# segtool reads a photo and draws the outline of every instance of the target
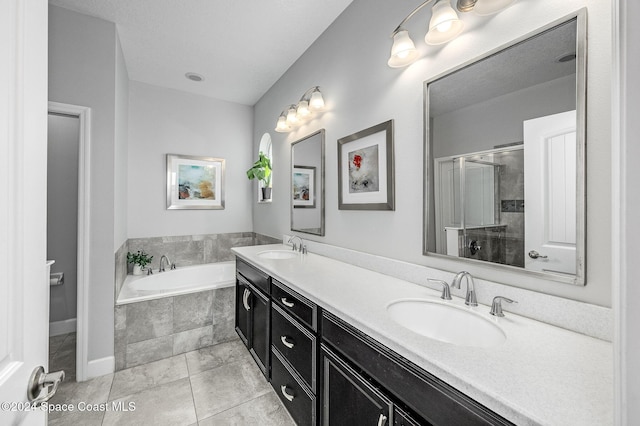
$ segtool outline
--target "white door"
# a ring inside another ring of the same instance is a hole
[[[532,270],[576,274],[576,111],[570,111],[562,113],[530,120],[524,122],[525,200],[525,268]]]
[[[47,367],[48,329],[48,282],[46,262],[46,164],[47,112],[47,2],[43,0],[3,0],[0,5],[0,186],[3,195],[0,204],[0,317],[0,425],[45,425],[47,415],[41,411],[28,411],[24,404],[28,401],[27,391],[29,378],[37,366]]]

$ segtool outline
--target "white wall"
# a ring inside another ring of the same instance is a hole
[[[444,46],[427,48],[422,40],[429,15],[427,7],[406,25],[421,51],[430,53],[407,69],[391,69],[386,65],[391,45],[390,33],[416,5],[416,1],[355,0],[332,25],[263,97],[255,106],[254,137],[255,150],[263,131],[272,134],[275,163],[288,168],[290,143],[320,128],[326,128],[327,157],[326,162],[326,237],[305,236],[310,239],[401,260],[454,271],[461,269],[463,265],[454,260],[422,256],[423,104],[423,82],[585,6],[588,6],[588,45],[587,190],[588,207],[587,254],[587,285],[583,287],[561,284],[505,272],[500,274],[499,282],[514,283],[526,288],[605,306],[611,306],[610,213],[610,129],[611,3],[603,0],[521,1],[502,13],[489,18],[466,15],[467,29],[459,38]],[[396,211],[339,211],[337,207],[337,139],[392,118],[395,120]],[[303,91],[314,85],[321,85],[329,110],[324,115],[290,134],[273,133],[276,120],[283,107],[298,100]],[[274,173],[273,203],[254,205],[254,231],[276,237],[289,231],[288,173],[279,173],[277,168]],[[488,273],[487,267],[463,264],[466,269],[480,277]]]
[[[432,121],[435,158],[457,155],[492,149],[497,145],[519,142],[523,142],[523,121],[575,109],[575,74],[517,91],[434,117]]]
[[[637,242],[640,237],[640,224],[637,213],[640,208],[640,193],[637,189],[637,183],[640,179],[640,169],[636,166],[640,155],[640,146],[637,142],[637,136],[640,132],[640,122],[637,118],[640,113],[640,90],[637,80],[640,70],[640,57],[637,53],[640,48],[640,29],[636,23],[640,16],[640,4],[634,0],[617,0],[614,4],[618,25],[616,29],[613,49],[615,53],[614,94],[613,117],[614,121],[613,144],[613,184],[614,202],[612,206],[614,223],[612,238],[614,242],[612,251],[614,288],[614,310],[616,315],[615,346],[615,380],[616,425],[640,425],[640,329],[640,310],[636,309],[640,297],[640,288],[637,284],[637,273],[636,258]]]
[[[49,6],[49,100],[69,104],[90,107],[92,111],[92,129],[90,223],[90,275],[87,283],[89,296],[88,361],[113,356],[114,310],[114,216],[113,212],[114,188],[115,92],[115,61],[116,29],[114,24],[53,6]]]
[[[114,211],[114,252],[117,251],[127,238],[127,205],[128,201],[127,197],[128,191],[127,187],[128,181],[128,140],[129,78],[119,38],[116,33],[115,58],[116,62],[115,73],[115,82],[116,86],[115,97],[115,143],[114,166],[114,201],[113,205]]]
[[[78,117],[73,117],[49,114],[48,120],[47,189],[47,258],[57,261],[51,268],[51,272],[64,272],[64,285],[50,287],[50,309],[49,318],[50,322],[61,321],[76,317],[77,259],[78,195],[78,168],[80,123]]]
[[[256,152],[251,145],[253,112],[251,107],[132,81],[130,87],[128,154],[128,236],[133,238],[251,231],[251,184],[245,173],[255,160]],[[216,157],[226,159],[225,194],[225,210],[166,210],[166,154],[173,154]]]

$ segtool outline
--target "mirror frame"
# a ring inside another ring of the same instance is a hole
[[[290,183],[288,192],[290,201],[290,230],[307,234],[321,236],[325,236],[325,129],[321,129],[301,138],[291,144],[291,160],[289,177]],[[320,147],[321,151],[321,169],[320,176],[315,176],[321,183],[321,190],[316,193],[316,199],[320,199],[321,207],[320,213],[321,219],[320,232],[316,233],[294,228],[294,208],[292,196],[293,181],[294,155],[294,146],[311,138],[319,134],[321,138],[321,143]]]
[[[586,121],[587,37],[587,8],[582,8],[512,41],[427,80],[423,84],[423,107],[424,111],[423,122],[424,159],[423,168],[424,189],[423,198],[423,255],[459,262],[461,266],[472,264],[497,272],[514,272],[557,282],[578,285],[586,285],[586,136]],[[522,267],[493,263],[481,260],[455,257],[428,251],[429,225],[431,218],[429,207],[429,198],[433,195],[431,190],[433,166],[430,154],[431,142],[429,136],[429,85],[447,76],[497,54],[504,50],[575,19],[576,21],[576,165],[577,180],[576,185],[577,210],[576,247],[576,275],[571,275],[527,270]],[[488,275],[481,272],[477,277],[496,280],[495,274]]]

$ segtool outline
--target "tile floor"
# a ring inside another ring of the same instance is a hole
[[[84,406],[98,406],[97,411],[49,412],[49,425],[80,425],[84,426],[101,425],[183,425],[187,426],[236,425],[286,426],[295,424],[241,342],[237,340],[212,346],[128,369],[80,383],[75,382],[75,333],[67,335],[51,337],[50,342],[50,371],[65,369],[67,377],[49,404],[71,404],[77,409]],[[134,411],[115,410],[119,407],[135,407]]]

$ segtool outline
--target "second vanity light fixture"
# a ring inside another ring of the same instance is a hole
[[[393,68],[398,68],[406,66],[414,62],[420,56],[408,32],[403,26],[407,21],[428,4],[433,3],[432,14],[427,33],[425,37],[425,42],[430,45],[437,45],[446,43],[452,40],[462,32],[464,25],[451,5],[451,0],[426,0],[412,11],[396,28],[391,35],[393,43],[388,65]],[[456,0],[457,11],[464,12],[474,11],[477,15],[484,16],[497,13],[509,7],[515,0]]]
[[[323,96],[318,86],[314,86],[307,90],[302,96],[297,104],[292,104],[286,107],[281,113],[277,121],[275,131],[283,133],[290,132],[296,127],[302,124],[316,113],[324,110],[325,104]]]

